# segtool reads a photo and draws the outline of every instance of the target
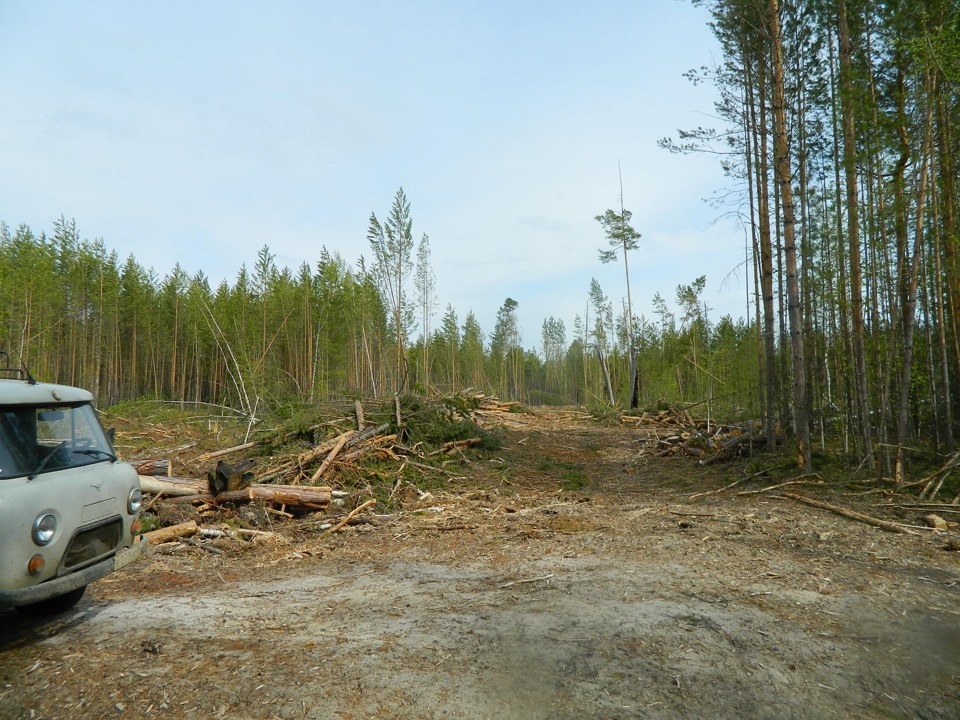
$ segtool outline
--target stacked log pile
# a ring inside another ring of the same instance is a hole
[[[478,425],[482,427],[489,422],[513,429],[528,429],[531,424],[530,416],[521,411],[521,403],[514,401],[504,402],[495,397],[479,394],[473,395],[474,400],[478,405],[470,414],[473,421]]]
[[[766,448],[766,439],[760,423],[752,422],[731,425],[694,417],[688,410],[671,405],[670,409],[644,413],[639,416],[624,416],[622,421],[654,429],[656,439],[654,454],[659,457],[681,455],[696,458],[703,465],[737,458],[754,450]]]
[[[254,484],[242,476],[248,474],[246,469],[238,473],[230,473],[234,466],[226,466],[219,463],[216,469],[207,479],[197,479],[149,476],[141,475],[141,488],[143,492],[173,503],[187,503],[195,505],[219,505],[258,501],[285,506],[316,509],[325,509],[331,504],[332,489],[328,487],[306,487],[278,484]],[[252,467],[251,462],[243,463],[244,467]]]

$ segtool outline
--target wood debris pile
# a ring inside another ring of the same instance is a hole
[[[623,416],[621,421],[651,428],[655,431],[656,441],[653,454],[659,457],[682,455],[696,458],[703,464],[735,459],[756,449],[766,449],[766,438],[759,422],[751,422],[731,425],[694,417],[688,410],[671,405],[669,410],[648,411],[637,417]],[[778,435],[777,442],[782,441]]]
[[[530,416],[523,412],[521,403],[514,401],[504,402],[493,396],[487,396],[482,393],[473,393],[469,396],[476,406],[469,411],[468,416],[471,421],[482,427],[493,424],[515,429],[525,429],[530,423]]]
[[[353,414],[297,432],[273,432],[271,436],[198,455],[186,463],[192,468],[212,468],[202,477],[175,477],[174,464],[169,458],[152,458],[132,462],[141,477],[141,489],[150,496],[144,506],[149,509],[159,502],[165,507],[182,507],[184,511],[194,510],[200,520],[232,512],[239,505],[255,502],[268,509],[273,517],[295,517],[319,512],[346,513],[351,507],[350,524],[356,524],[356,514],[375,505],[376,486],[384,487],[383,496],[389,492],[390,501],[408,498],[416,500],[424,495],[406,477],[414,473],[419,477],[450,477],[449,464],[469,461],[463,452],[484,444],[486,432],[481,429],[486,423],[517,414],[518,403],[502,403],[496,398],[470,392],[440,402],[420,401],[402,410],[398,401],[395,412],[385,414],[392,422],[369,421],[360,402],[356,402]],[[198,535],[195,519],[155,531],[158,542]],[[453,430],[455,438],[441,443],[437,435]],[[248,451],[254,456],[235,461],[229,460]],[[418,433],[427,433],[429,440],[417,440]],[[477,436],[461,437],[472,429]]]

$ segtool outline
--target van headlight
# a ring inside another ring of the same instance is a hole
[[[44,546],[51,542],[56,533],[57,525],[56,518],[50,514],[42,514],[35,519],[32,526],[32,539],[35,544],[39,546]]]
[[[142,500],[143,498],[141,488],[135,487],[129,493],[127,501],[127,512],[132,515],[140,511],[142,504]]]

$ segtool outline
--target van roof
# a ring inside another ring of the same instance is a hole
[[[23,405],[44,405],[66,403],[89,402],[93,400],[93,395],[89,392],[80,388],[48,383],[31,383],[25,380],[15,379],[0,379],[0,406]]]

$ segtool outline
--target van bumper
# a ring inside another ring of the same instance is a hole
[[[34,586],[10,590],[0,590],[0,607],[15,607],[33,604],[58,596],[85,586],[137,560],[146,554],[148,543],[145,537],[141,536],[140,540],[134,543],[131,547],[122,549],[113,556],[76,572],[50,580]]]

